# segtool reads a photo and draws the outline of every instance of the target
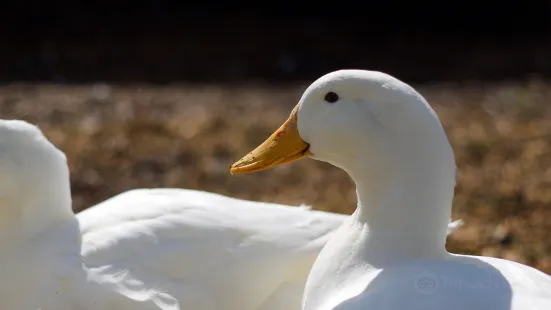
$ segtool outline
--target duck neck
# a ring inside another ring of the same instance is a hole
[[[25,227],[27,234],[34,235],[45,234],[52,230],[55,230],[66,223],[71,223],[76,221],[76,217],[71,206],[71,198],[64,195],[56,196],[51,194],[48,196],[44,196],[37,198],[32,197],[26,201],[26,206],[22,208],[24,211],[22,219],[22,227]]]
[[[405,164],[373,169],[361,164],[355,165],[348,170],[356,185],[358,202],[357,208],[352,218],[365,232],[365,250],[372,265],[380,265],[393,262],[393,260],[435,257],[440,257],[446,254],[445,245],[448,225],[451,214],[451,204],[453,197],[455,181],[455,164],[448,162],[437,162],[431,161],[426,158],[421,158],[417,161],[411,159]]]
[[[0,216],[0,237],[2,243],[12,240],[29,239],[39,238],[72,223],[77,220],[71,208],[71,200],[70,196],[59,193],[55,194],[51,193],[39,192],[41,194],[10,197],[9,199],[0,200],[1,209]],[[76,235],[80,234],[77,230]]]

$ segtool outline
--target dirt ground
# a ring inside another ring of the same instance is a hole
[[[231,176],[228,171],[229,165],[261,142],[284,121],[307,84],[270,87],[258,85],[234,86],[201,86],[179,85],[155,87],[145,85],[115,86],[100,84],[81,86],[53,85],[11,85],[0,88],[0,114],[7,119],[23,119],[39,125],[49,138],[67,154],[71,170],[74,210],[79,211],[125,190],[148,187],[179,187],[206,190],[242,198],[297,205],[304,203],[319,209],[350,214],[355,206],[355,188],[345,173],[330,165],[312,160],[305,160],[255,174]],[[476,83],[419,85],[418,89],[427,98],[442,120],[455,152],[458,166],[458,182],[453,208],[453,219],[462,218],[467,224],[448,240],[448,249],[454,252],[502,257],[531,265],[551,274],[551,89],[551,83],[537,80],[523,82],[491,84]]]

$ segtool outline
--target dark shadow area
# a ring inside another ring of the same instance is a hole
[[[551,3],[544,2],[502,3],[495,2],[441,4],[417,2],[410,4],[394,1],[367,3],[343,2],[311,5],[286,2],[256,8],[233,2],[197,2],[187,3],[157,0],[141,1],[59,1],[4,1],[0,13],[0,82],[41,81],[68,83],[92,82],[96,81],[168,83],[176,81],[197,82],[241,82],[259,81],[274,82],[313,79],[329,71],[342,68],[360,68],[385,71],[410,82],[519,79],[532,75],[551,76]]]
[[[446,309],[452,310],[475,309],[511,309],[513,293],[509,282],[500,271],[491,265],[474,257],[457,257],[457,261],[440,261],[432,263],[412,263],[405,267],[398,266],[383,269],[366,287],[362,293],[341,303],[334,309],[358,309],[362,308],[383,309],[401,309],[440,310],[443,304],[447,305]]]

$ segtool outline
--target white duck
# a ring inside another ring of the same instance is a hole
[[[192,190],[135,190],[114,197],[75,216],[71,208],[69,173],[65,155],[47,140],[38,128],[26,122],[0,120],[0,298],[0,309],[20,310],[119,309],[228,309],[299,309],[306,278],[313,262],[333,230],[339,226],[347,216],[273,204],[252,202]],[[456,228],[458,223],[451,223],[450,228]]]
[[[378,72],[358,70],[342,70],[327,74],[310,85],[284,125],[259,147],[232,166],[231,173],[254,172],[309,156],[344,169],[356,183],[358,203],[357,208],[331,238],[316,260],[308,278],[303,299],[303,310],[353,309],[422,310],[445,309],[523,310],[528,309],[551,310],[551,277],[531,267],[498,258],[456,255],[447,252],[445,247],[446,231],[454,193],[456,167],[453,152],[438,117],[421,95],[410,86],[389,75]]]
[[[71,208],[69,173],[65,155],[49,142],[37,127],[23,121],[12,121],[0,120],[0,246],[2,250],[0,254],[0,309],[20,310],[119,309],[178,309],[178,303],[174,298],[160,291],[135,283],[134,287],[127,289],[120,283],[131,279],[131,274],[108,274],[99,270],[89,269],[83,265],[81,254],[81,240],[79,224]]]

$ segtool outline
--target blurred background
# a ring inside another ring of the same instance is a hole
[[[406,4],[390,1],[379,3],[318,2],[313,6],[281,2],[262,7],[204,1],[185,5],[174,1],[4,1],[0,14],[0,112],[3,118],[20,118],[39,125],[50,139],[69,156],[75,212],[79,211],[125,190],[147,187],[176,187],[206,190],[236,197],[296,205],[304,203],[318,209],[350,214],[355,207],[355,188],[345,173],[327,164],[308,159],[252,175],[230,176],[228,166],[262,141],[287,118],[306,86],[318,77],[336,69],[355,68],[385,71],[413,85],[427,98],[440,117],[454,149],[459,171],[452,217],[465,219],[466,225],[449,238],[448,249],[454,252],[504,257],[551,273],[551,44],[551,2],[485,3]]]

